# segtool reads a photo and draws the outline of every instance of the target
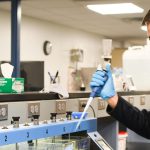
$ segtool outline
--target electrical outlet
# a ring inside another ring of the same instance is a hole
[[[66,113],[66,100],[56,100],[56,113],[61,114]]]
[[[128,98],[128,102],[133,105],[134,103],[134,97],[133,96],[129,96]]]
[[[8,104],[0,104],[0,121],[4,120],[8,120]]]
[[[140,105],[145,105],[145,95],[141,96],[140,97]]]
[[[33,102],[35,103],[31,102],[33,103],[28,103],[28,117],[31,118],[33,114],[34,115],[40,115],[40,102]]]
[[[79,112],[83,112],[85,107],[82,106],[87,104],[87,100],[79,100]]]
[[[103,100],[98,99],[98,110],[102,110],[105,109],[105,101]]]

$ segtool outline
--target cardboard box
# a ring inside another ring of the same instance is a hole
[[[0,93],[11,93],[12,91],[12,78],[0,78]]]
[[[0,78],[0,93],[20,93],[24,92],[24,78]]]
[[[20,93],[24,92],[24,78],[12,78],[12,93]]]

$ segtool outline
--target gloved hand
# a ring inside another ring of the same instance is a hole
[[[116,94],[113,81],[112,75],[111,71],[110,64],[107,64],[106,67],[106,72],[102,71],[96,71],[93,75],[92,80],[90,84],[91,89],[93,90],[94,87],[100,87],[100,89],[96,92],[96,96],[100,96],[102,99],[106,100],[112,97]]]

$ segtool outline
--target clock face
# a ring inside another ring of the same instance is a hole
[[[52,49],[52,43],[49,41],[45,41],[43,45],[44,54],[47,55],[49,55],[51,53]]]

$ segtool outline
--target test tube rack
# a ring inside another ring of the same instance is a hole
[[[95,118],[87,118],[89,119],[84,119],[81,123],[78,129],[76,131],[76,126],[78,122],[79,121],[75,119],[73,120],[55,121],[57,122],[53,123],[50,120],[46,123],[40,122],[39,125],[34,125],[33,123],[29,123],[28,126],[24,124],[19,124],[19,128],[13,128],[13,126],[11,125],[7,127],[9,129],[0,129],[0,146],[4,145],[13,144],[17,143],[22,142],[39,139],[41,138],[45,138],[53,136],[59,136],[57,135],[67,134],[75,132],[83,131],[92,132],[97,130],[97,119]]]

